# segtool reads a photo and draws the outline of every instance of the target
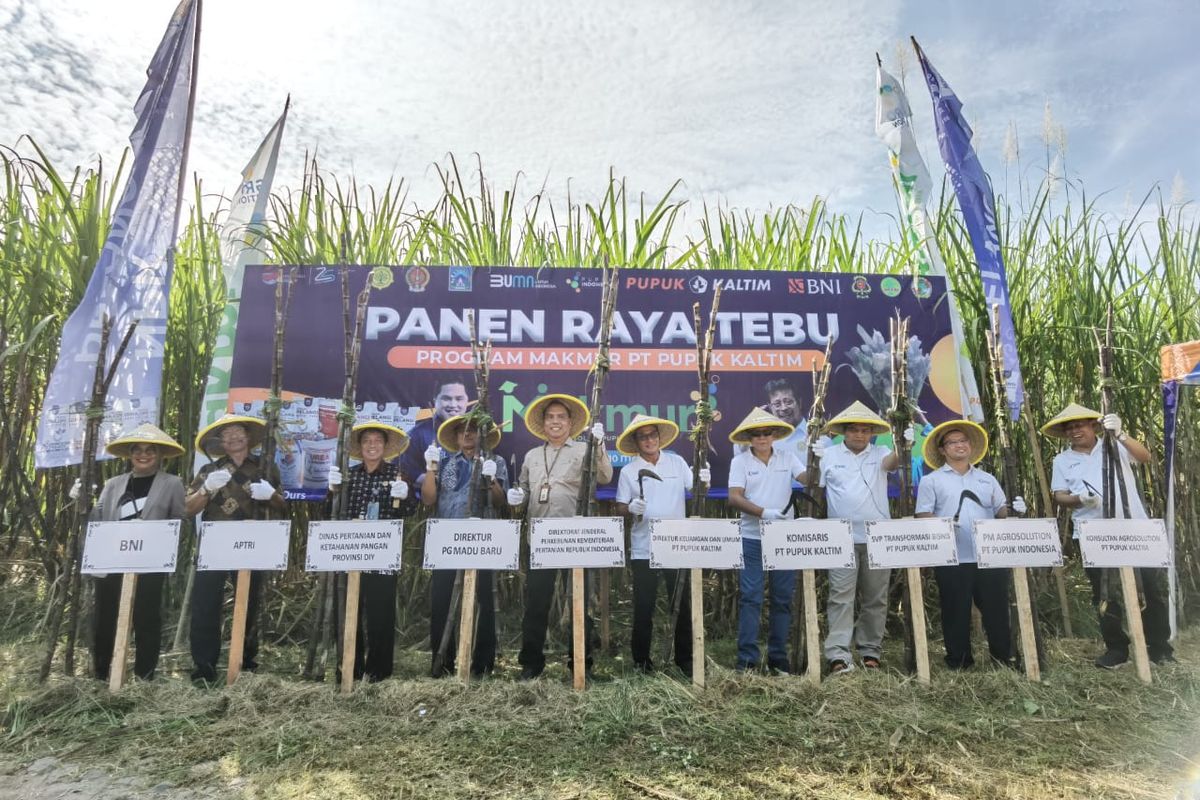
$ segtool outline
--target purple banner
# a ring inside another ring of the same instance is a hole
[[[694,449],[686,434],[694,421],[697,390],[692,306],[699,302],[706,324],[715,286],[722,286],[710,389],[715,412],[710,455],[715,496],[721,496],[733,451],[727,435],[757,405],[802,426],[813,395],[812,371],[822,366],[826,341],[834,337],[833,369],[826,406],[830,416],[857,399],[883,412],[890,392],[888,321],[896,311],[911,319],[909,351],[910,385],[925,422],[933,424],[962,415],[956,356],[942,278],[755,271],[629,270],[622,270],[611,343],[611,369],[600,414],[615,466],[629,460],[615,452],[615,438],[638,412],[676,421],[683,432],[670,448],[690,460]],[[401,461],[411,478],[423,470],[423,452],[443,418],[463,411],[475,398],[466,310],[473,310],[480,339],[492,339],[491,410],[505,433],[499,451],[516,471],[525,452],[537,443],[521,420],[524,406],[543,393],[562,392],[585,398],[587,373],[595,359],[600,297],[599,269],[419,267],[349,267],[352,297],[370,278],[372,286],[357,387],[357,419],[381,419],[409,430],[414,442]],[[341,294],[337,267],[299,267],[285,337],[283,377],[285,392],[280,460],[290,498],[321,498],[344,378]],[[269,387],[275,280],[287,272],[273,267],[247,267],[231,377],[231,409],[257,414]],[[616,479],[600,492],[611,498]]]
[[[991,185],[971,143],[973,131],[961,113],[962,105],[954,92],[931,64],[920,47],[915,47],[932,98],[940,152],[952,180],[959,205],[972,243],[984,295],[989,311],[994,304],[1000,310],[1000,337],[1003,356],[1007,400],[1012,420],[1017,420],[1024,400],[1024,392],[1006,275],[996,223],[996,216]]]

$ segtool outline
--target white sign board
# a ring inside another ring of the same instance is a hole
[[[197,571],[236,570],[281,570],[287,567],[290,532],[290,520],[272,520],[268,521],[230,521],[202,522],[198,544]]]
[[[604,568],[621,567],[625,565],[623,520],[618,517],[566,517],[562,518],[537,518],[530,521],[530,569],[569,568]]]
[[[87,529],[81,570],[83,574],[134,573],[169,573],[175,570],[181,520],[144,521],[140,520],[90,522]]]
[[[652,568],[684,569],[695,568],[720,569],[742,569],[744,565],[739,523],[738,519],[649,519],[651,553],[650,564]]]
[[[403,535],[403,519],[389,520],[357,520],[335,521],[331,520],[313,521],[309,523],[305,569],[309,572],[342,571],[398,571],[401,566]]]
[[[895,520],[866,521],[868,538],[867,549],[870,569],[946,566],[958,564],[958,560],[954,524],[950,518],[907,518]]]
[[[1162,519],[1089,519],[1076,522],[1084,566],[1090,568],[1135,567],[1168,568],[1173,564],[1173,554]]]
[[[762,534],[762,557],[764,570],[807,570],[854,569],[856,561],[850,521],[836,519],[792,519],[788,520],[763,520],[759,523]]]
[[[1063,561],[1056,519],[1050,518],[1039,518],[1031,519],[1016,518],[979,520],[974,520],[974,539],[978,568],[1050,567],[1061,566]]]
[[[520,519],[429,519],[426,524],[424,569],[475,569],[516,571],[519,567],[520,539]]]

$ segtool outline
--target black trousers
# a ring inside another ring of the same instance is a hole
[[[538,674],[544,670],[546,658],[544,653],[549,614],[557,579],[561,574],[565,589],[570,597],[570,570],[530,569],[526,575],[526,590],[525,607],[522,624],[522,645],[517,661],[524,667]],[[593,643],[594,623],[587,611],[587,593],[585,587],[585,619],[586,665],[589,669],[593,663]],[[573,630],[568,637],[568,664],[573,656]]]
[[[491,570],[477,570],[477,603],[475,637],[470,669],[473,675],[480,676],[494,669],[497,648],[494,599],[492,590],[493,576]],[[433,570],[431,584],[431,614],[430,639],[432,656],[435,662],[448,617],[451,612],[450,605],[456,570]],[[446,658],[442,666],[442,673],[432,675],[438,677],[453,673],[456,660],[457,636],[451,633]]]
[[[396,594],[398,577],[396,573],[383,574],[364,572],[360,576],[360,587],[358,617],[359,622],[357,635],[354,672],[356,680],[380,681],[393,675],[396,620]]]
[[[161,650],[161,596],[165,575],[159,572],[138,575],[132,614],[132,630],[136,649],[134,675],[147,681],[153,678]],[[94,677],[103,680],[108,680],[114,648],[122,582],[122,574],[111,574],[94,581],[95,597],[92,656]]]
[[[952,669],[966,668],[974,663],[971,645],[971,608],[973,603],[980,611],[991,657],[1006,664],[1011,661],[1012,653],[1008,590],[1010,571],[1006,569],[978,569],[976,563],[963,563],[955,566],[935,567],[935,577],[939,589],[943,636],[946,651],[945,662]]]
[[[651,653],[653,621],[660,576],[665,584],[669,610],[672,593],[676,591],[677,578],[683,573],[678,583],[680,612],[674,630],[674,661],[681,669],[690,674],[692,663],[692,634],[688,592],[689,583],[687,575],[681,570],[661,569],[651,569],[647,559],[631,559],[633,579],[633,619],[631,645],[633,662],[638,668],[648,669],[653,666]]]
[[[216,681],[216,666],[220,655],[222,610],[225,596],[226,581],[230,579],[236,586],[236,572],[216,571],[197,571],[194,578],[190,609],[190,646],[194,668],[191,676],[193,680]],[[257,669],[259,615],[264,572],[251,572],[242,666],[243,671],[253,671]]]
[[[1173,654],[1173,648],[1169,642],[1170,632],[1168,597],[1163,584],[1166,570],[1143,568],[1134,570],[1140,576],[1145,606],[1142,610],[1142,620],[1149,658],[1156,660]],[[1112,568],[1109,575],[1109,600],[1101,611],[1102,591],[1102,569],[1088,568],[1086,572],[1091,583],[1093,604],[1097,609],[1101,634],[1107,650],[1128,654],[1130,640],[1124,629],[1124,611],[1118,570]]]

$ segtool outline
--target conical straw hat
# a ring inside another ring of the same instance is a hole
[[[659,449],[665,449],[676,439],[679,433],[678,425],[668,420],[637,413],[617,439],[615,448],[623,455],[636,456],[639,452],[634,436],[637,430],[645,427],[656,426],[659,434]]]
[[[122,434],[107,445],[106,450],[110,455],[121,458],[130,458],[130,448],[135,444],[150,444],[157,445],[162,459],[177,457],[184,453],[184,448],[171,437],[153,424],[145,423],[133,430]]]
[[[224,428],[230,425],[239,424],[245,428],[248,439],[248,450],[252,450],[261,444],[265,438],[266,430],[265,422],[259,418],[228,413],[200,430],[195,441],[196,448],[215,460],[226,453],[220,441],[220,437]]]
[[[385,437],[384,452],[381,458],[386,461],[397,457],[408,449],[410,442],[409,436],[402,430],[391,425],[375,421],[370,421],[354,425],[351,430],[351,436],[348,450],[350,457],[361,460],[362,456],[361,436],[365,431],[373,430],[382,433]]]
[[[468,416],[464,414],[449,418],[439,426],[437,433],[437,440],[442,447],[449,452],[453,453],[458,451],[457,435],[460,429],[467,424]],[[501,439],[500,427],[493,423],[490,428],[484,449],[490,451],[497,447]]]
[[[574,396],[556,393],[544,395],[535,399],[526,408],[524,414],[524,421],[529,431],[538,438],[548,440],[544,430],[543,415],[546,407],[556,401],[566,406],[570,413],[571,419],[571,425],[568,439],[572,439],[578,436],[590,425],[590,414],[585,404]]]
[[[923,451],[924,462],[932,469],[937,469],[944,465],[945,459],[940,450],[941,439],[947,434],[953,431],[960,431],[968,437],[971,449],[970,463],[977,464],[987,452],[989,440],[987,433],[980,425],[969,420],[951,420],[937,425],[924,440]]]
[[[794,430],[793,426],[756,406],[729,435],[730,441],[736,444],[750,444],[749,431],[766,428],[772,429],[774,439],[778,440],[789,436]]]
[[[846,426],[852,424],[861,424],[868,425],[875,429],[875,433],[886,433],[890,431],[890,427],[884,419],[861,402],[856,401],[829,421],[825,427],[824,432],[829,435],[835,435],[844,434]]]
[[[1071,403],[1052,419],[1042,426],[1041,432],[1046,435],[1059,438],[1066,438],[1065,425],[1069,422],[1079,420],[1086,420],[1099,421],[1101,417],[1100,413],[1077,403]]]

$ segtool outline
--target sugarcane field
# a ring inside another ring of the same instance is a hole
[[[0,0],[0,77],[11,92],[0,112],[0,409],[0,799],[717,798],[1200,798],[1200,215],[1188,189],[1199,180],[1195,3],[934,8],[933,4],[492,4],[262,3]]]

